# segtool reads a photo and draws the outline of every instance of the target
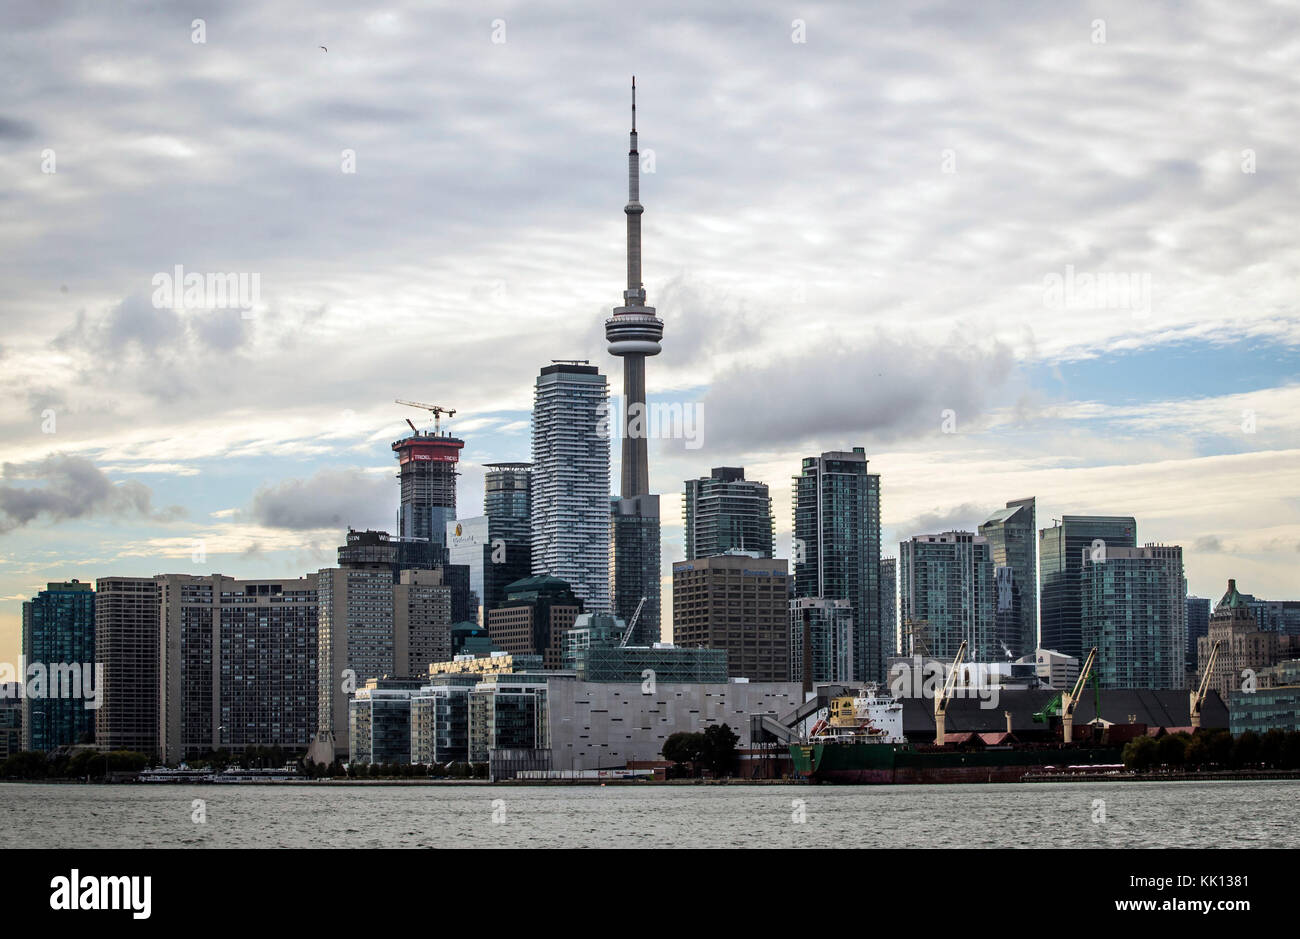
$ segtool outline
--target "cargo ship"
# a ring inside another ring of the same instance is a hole
[[[903,705],[870,685],[858,693],[831,698],[824,717],[817,719],[806,737],[789,745],[796,774],[812,782],[871,784],[922,784],[972,782],[1019,782],[1026,774],[1081,768],[1099,771],[1112,768],[1121,762],[1120,750],[1114,747],[1053,744],[1009,745],[962,749],[950,747],[914,747],[903,734]]]

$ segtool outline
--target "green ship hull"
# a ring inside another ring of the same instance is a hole
[[[991,748],[984,750],[918,750],[907,744],[827,742],[823,743],[791,744],[790,751],[796,773],[813,782],[870,784],[921,784],[975,782],[1018,782],[1028,773],[1070,766],[1112,766],[1122,763],[1119,748],[1094,747]]]

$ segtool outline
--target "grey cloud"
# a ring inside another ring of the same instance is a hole
[[[754,368],[735,367],[717,376],[705,397],[706,445],[779,445],[812,444],[826,449],[851,444],[872,444],[940,435],[944,410],[954,411],[957,430],[975,420],[1007,378],[1015,362],[1009,348],[995,342],[986,349],[964,344],[955,335],[948,345],[937,347],[879,332],[853,341],[841,336],[819,347]]]
[[[391,530],[394,495],[392,482],[388,477],[362,473],[358,470],[322,470],[306,479],[291,479],[263,487],[254,494],[248,514],[258,523],[267,527],[300,530],[379,527]]]
[[[177,505],[156,511],[152,504],[152,490],[135,480],[114,483],[88,459],[72,455],[52,454],[41,460],[22,463],[4,463],[2,478],[40,483],[35,486],[0,485],[0,533],[7,532],[41,518],[56,522],[104,515],[145,518],[157,521],[168,521],[183,516],[184,510]]]
[[[924,513],[911,519],[888,527],[892,533],[882,547],[882,553],[891,554],[896,552],[898,542],[909,538],[914,535],[935,534],[953,530],[977,532],[979,524],[988,518],[992,509],[968,503],[953,507],[947,508],[936,508],[933,512]]]
[[[1206,553],[1220,553],[1225,550],[1224,546],[1219,537],[1215,535],[1207,535],[1198,537],[1194,545],[1195,551]]]

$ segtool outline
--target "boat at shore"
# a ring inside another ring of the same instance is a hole
[[[975,782],[1021,782],[1029,774],[1049,773],[1058,768],[1109,770],[1122,761],[1119,748],[1055,743],[995,745],[965,748],[950,746],[914,746],[904,736],[902,726],[903,707],[897,700],[869,685],[857,694],[832,698],[824,716],[816,721],[804,739],[789,744],[795,773],[811,782],[862,784],[929,784]]]

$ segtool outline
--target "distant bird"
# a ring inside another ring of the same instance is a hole
[[[319,46],[323,51],[328,52],[328,49],[324,46],[323,45]]]

